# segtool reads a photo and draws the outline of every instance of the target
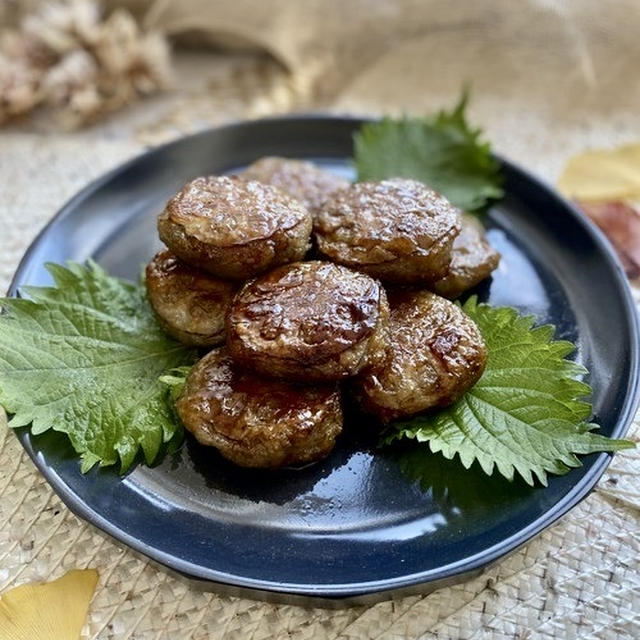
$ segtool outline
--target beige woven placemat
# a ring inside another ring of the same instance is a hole
[[[101,575],[83,638],[155,640],[226,638],[252,639],[415,638],[581,638],[632,639],[640,637],[640,450],[618,454],[595,492],[558,524],[475,580],[430,594],[335,611],[271,604],[207,593],[124,548],[70,513],[41,477],[4,423],[0,428],[0,590],[25,581],[57,577],[72,567],[96,567]],[[47,219],[75,192],[93,178],[147,146],[210,124],[288,110],[300,106],[299,86],[274,65],[244,57],[193,56],[180,57],[181,92],[163,96],[118,115],[96,129],[64,136],[34,131],[33,124],[0,132],[0,289],[5,289],[22,253]],[[552,180],[567,150],[535,144],[532,152],[521,141],[534,133],[530,130],[513,131],[510,139],[501,124],[484,117],[479,122],[499,134],[501,150]],[[639,133],[595,124],[581,139],[613,140]],[[359,107],[378,112],[386,102],[370,97]],[[348,94],[340,104],[341,111],[350,107]],[[631,436],[638,440],[640,427],[636,421]],[[570,147],[581,146],[575,130]]]

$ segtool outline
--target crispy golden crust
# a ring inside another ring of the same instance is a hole
[[[145,282],[149,301],[164,329],[177,340],[191,346],[215,346],[225,341],[225,317],[237,287],[231,282],[214,278],[209,274],[194,268],[182,262],[168,250],[163,250],[156,255],[147,266]]]
[[[391,315],[388,328],[389,338],[386,358],[382,364],[364,373],[354,381],[354,390],[364,409],[385,422],[402,417],[407,417],[433,408],[447,406],[459,399],[481,377],[486,364],[487,354],[483,339],[475,323],[454,304],[430,292],[399,292],[391,297]]]
[[[461,215],[461,230],[453,245],[451,262],[447,274],[429,286],[438,294],[451,299],[459,297],[463,292],[475,286],[490,275],[498,266],[501,256],[488,242],[484,228],[476,217],[466,213]]]
[[[244,181],[237,178],[211,176],[198,178],[188,184],[170,200],[158,219],[158,229],[161,240],[182,260],[221,278],[234,279],[246,279],[274,266],[301,259],[308,249],[312,222],[310,213],[300,203],[273,187],[253,181]]]
[[[240,176],[246,180],[254,180],[277,187],[281,190],[305,205],[310,212],[314,215],[327,200],[331,194],[339,189],[349,186],[349,182],[345,179],[305,161],[276,157],[264,157],[251,164]]]
[[[354,375],[377,361],[384,351],[388,308],[384,291],[379,283],[367,276],[331,263],[313,261],[283,266],[246,284],[235,297],[227,318],[228,344],[233,357],[248,367],[269,375],[294,380],[335,380]]]
[[[321,459],[331,451],[342,428],[342,414],[339,389],[336,385],[308,387],[289,384],[282,381],[257,376],[236,368],[226,348],[222,347],[212,351],[196,364],[188,378],[183,392],[176,402],[176,410],[185,427],[202,444],[216,447],[224,457],[241,466],[248,467],[271,468],[304,464]]]
[[[460,229],[459,210],[452,206],[446,199],[417,181],[395,179],[379,182],[358,183],[334,193],[323,207],[314,222],[314,232],[320,252],[333,261],[361,271],[386,282],[407,284],[433,281],[445,275],[451,258],[451,246]]]

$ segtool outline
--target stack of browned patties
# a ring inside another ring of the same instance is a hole
[[[384,422],[452,404],[481,377],[486,361],[486,349],[476,325],[455,305],[439,295],[455,298],[488,276],[500,259],[486,240],[482,224],[418,181],[399,179],[352,184],[305,161],[263,157],[238,176],[196,178],[171,199],[157,221],[161,240],[170,248],[157,254],[148,266],[146,281],[149,299],[164,329],[184,344],[212,348],[192,369],[175,407],[183,423],[199,442],[216,447],[225,457],[242,466],[272,468],[310,463],[328,454],[342,429],[341,385],[356,397],[362,409]]]

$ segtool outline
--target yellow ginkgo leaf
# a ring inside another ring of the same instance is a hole
[[[59,579],[47,583],[25,584],[11,589],[0,595],[0,640],[78,640],[94,593],[98,578],[98,572],[92,569],[70,571]]]
[[[558,183],[559,189],[569,197],[590,202],[597,202],[623,200],[640,200],[640,144],[633,144],[624,146],[611,150],[590,151],[584,152],[570,159]]]

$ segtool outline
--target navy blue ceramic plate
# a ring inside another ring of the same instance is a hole
[[[139,467],[123,479],[114,471],[94,469],[85,476],[63,436],[51,433],[33,438],[24,428],[17,435],[51,485],[74,512],[133,548],[167,566],[195,578],[264,591],[329,597],[360,596],[430,583],[430,588],[471,574],[530,540],[587,495],[610,461],[606,454],[586,456],[583,467],[551,480],[547,489],[485,476],[434,456],[432,470],[421,487],[406,478],[392,453],[376,452],[364,418],[353,418],[334,452],[323,462],[302,470],[271,473],[247,472],[225,463],[218,455],[187,440],[181,450],[154,468]],[[622,436],[634,414],[638,373],[638,329],[634,308],[622,270],[598,232],[549,189],[505,161],[506,197],[490,211],[487,221],[491,242],[504,256],[498,272],[477,291],[482,299],[496,305],[511,305],[557,327],[557,334],[578,344],[576,358],[590,369],[595,416],[606,435]],[[10,291],[13,295],[21,285],[50,283],[43,263],[93,258],[115,275],[133,279],[159,246],[154,220],[168,198],[187,181],[201,174],[234,172],[263,155],[309,158],[330,169],[351,176],[352,135],[360,120],[309,117],[277,119],[238,124],[185,138],[147,153],[94,182],[67,204],[34,242],[17,271]]]

